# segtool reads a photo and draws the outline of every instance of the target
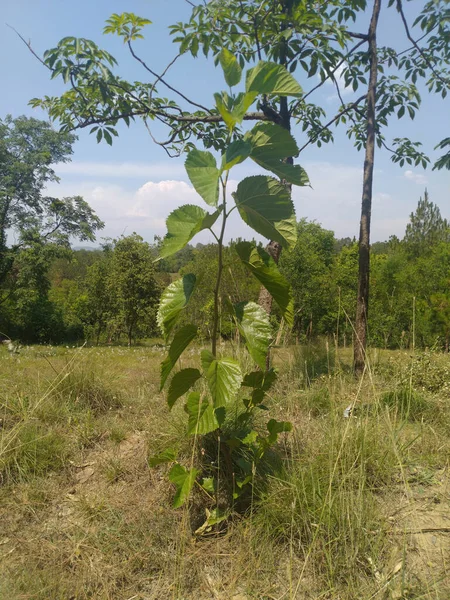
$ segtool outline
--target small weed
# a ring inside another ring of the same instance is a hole
[[[104,465],[104,473],[108,483],[114,483],[118,481],[122,477],[125,472],[124,467],[120,459],[112,458]]]
[[[126,429],[122,427],[119,425],[114,425],[111,429],[109,437],[111,441],[112,441],[117,444],[119,444],[126,439],[127,435]]]

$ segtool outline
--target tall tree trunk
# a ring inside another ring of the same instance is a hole
[[[370,62],[370,72],[367,96],[367,136],[365,154],[359,244],[359,259],[358,290],[355,326],[354,363],[355,373],[360,374],[364,371],[366,360],[367,328],[369,297],[370,258],[370,231],[375,148],[376,124],[376,94],[378,70],[377,47],[376,35],[381,4],[381,0],[374,0],[372,16],[368,34],[368,38]]]

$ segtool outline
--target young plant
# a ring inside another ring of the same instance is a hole
[[[169,382],[167,399],[170,410],[183,396],[188,417],[187,431],[196,438],[202,434],[206,447],[209,439],[214,438],[223,456],[225,476],[218,469],[203,479],[202,488],[216,497],[216,508],[208,514],[207,526],[211,526],[226,517],[219,505],[219,482],[228,477],[229,500],[234,503],[251,487],[260,462],[277,440],[279,433],[289,431],[292,424],[269,419],[264,433],[251,428],[255,411],[267,410],[263,399],[277,377],[274,369],[266,370],[266,359],[272,339],[272,331],[268,314],[255,302],[242,302],[233,305],[229,298],[221,298],[224,238],[229,215],[236,209],[244,222],[259,234],[288,248],[295,244],[297,228],[294,208],[288,184],[306,185],[308,179],[301,166],[287,163],[284,159],[299,154],[297,144],[289,132],[278,125],[270,122],[260,123],[242,136],[238,128],[245,113],[258,96],[301,96],[302,90],[285,68],[274,63],[261,61],[247,73],[244,93],[215,94],[216,106],[228,127],[228,137],[219,167],[211,152],[192,149],[187,156],[185,167],[192,185],[213,212],[209,212],[197,206],[184,205],[172,212],[167,219],[168,232],[164,239],[160,255],[164,258],[180,250],[200,231],[208,229],[217,241],[218,263],[213,301],[213,322],[210,348],[199,351],[198,368],[183,368],[174,374]],[[196,324],[178,326],[178,322],[197,285],[195,274],[188,274],[173,283],[163,292],[157,319],[170,350],[161,365],[161,390],[165,386],[180,356],[197,336]],[[268,252],[252,243],[243,241],[236,245],[236,251],[243,264],[271,294],[287,324],[293,325],[293,302],[289,285]],[[217,345],[221,309],[231,315],[256,369],[245,375],[237,359],[219,355]],[[195,442],[191,464],[188,469],[176,461],[176,453],[171,448],[151,460],[152,465],[173,462],[168,478],[176,487],[174,507],[181,506],[188,498],[199,473],[194,467]],[[266,175],[250,176],[241,181],[232,196],[235,203],[230,207],[227,196],[227,184],[231,169],[249,158],[281,179]],[[242,73],[238,60],[225,48],[219,57],[229,89],[240,83]],[[240,396],[245,396],[233,427],[228,427],[232,410],[236,415],[236,403]],[[219,222],[219,233],[212,229]],[[249,393],[241,395],[241,387]],[[205,381],[203,387],[197,384],[201,380]]]

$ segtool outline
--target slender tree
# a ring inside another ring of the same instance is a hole
[[[369,59],[370,63],[369,80],[367,96],[367,127],[363,181],[363,193],[362,198],[359,243],[359,257],[358,290],[356,310],[354,356],[354,366],[356,373],[362,373],[365,366],[365,354],[367,342],[367,327],[369,295],[370,255],[370,234],[374,165],[375,161],[376,113],[376,101],[378,74],[377,34],[378,23],[381,6],[381,0],[374,0],[372,16],[368,33]]]

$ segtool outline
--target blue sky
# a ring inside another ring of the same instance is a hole
[[[18,29],[39,54],[67,35],[90,38],[118,58],[120,74],[130,79],[145,80],[145,73],[129,55],[119,39],[101,34],[105,20],[114,12],[130,11],[152,20],[153,24],[147,29],[145,40],[138,43],[136,49],[156,71],[161,71],[176,53],[176,46],[172,43],[167,30],[168,25],[188,17],[191,7],[183,0],[105,0],[69,2],[61,0],[16,0],[3,6],[0,42],[0,76],[4,91],[0,96],[0,116],[25,114],[44,119],[44,113],[29,108],[28,101],[33,97],[57,94],[64,89],[59,81],[49,81],[47,70],[39,64],[6,23]],[[190,186],[183,168],[183,159],[169,159],[161,148],[153,144],[144,127],[138,123],[128,129],[120,127],[120,137],[112,147],[98,143],[85,131],[79,132],[72,163],[56,166],[62,183],[49,187],[49,193],[56,196],[83,195],[107,224],[102,236],[116,236],[136,231],[149,241],[165,232],[164,220],[170,211],[183,203],[201,203]],[[358,236],[362,178],[363,154],[357,151],[343,133],[336,132],[335,143],[321,148],[308,147],[298,160],[309,174],[313,188],[296,188],[293,195],[298,216],[316,220],[336,232],[336,236]],[[377,150],[374,189],[372,241],[387,239],[392,233],[402,237],[410,213],[427,186],[432,201],[439,205],[444,216],[450,217],[450,175],[448,171],[434,172],[416,167],[400,167],[391,163],[387,152]],[[436,157],[432,149],[439,140],[449,135],[450,103],[422,91],[422,107],[414,122],[404,119],[390,125],[387,137],[406,136],[422,141],[427,152]],[[184,55],[170,72],[169,80],[199,102],[212,104],[212,93],[226,87],[220,71],[202,57],[196,60]],[[400,48],[407,47],[398,15],[384,5],[380,25],[380,42]],[[332,114],[338,105],[333,86],[326,84],[312,98]],[[232,171],[232,188],[240,178],[258,171],[246,163]],[[231,223],[230,237],[253,235],[237,220]],[[416,0],[407,6],[412,15],[421,5],[423,0]],[[305,90],[312,88],[318,80],[299,80]],[[364,31],[368,28],[362,18],[355,28]],[[299,128],[292,131],[302,146],[302,135]],[[345,90],[345,100],[351,100],[352,93]]]

